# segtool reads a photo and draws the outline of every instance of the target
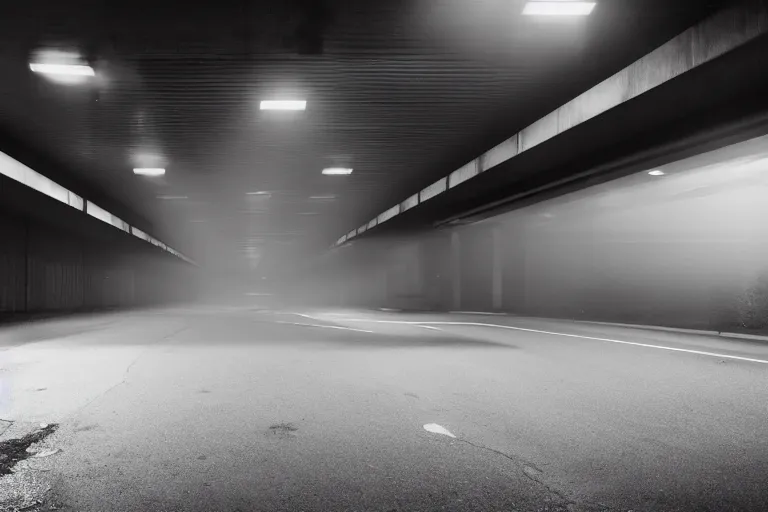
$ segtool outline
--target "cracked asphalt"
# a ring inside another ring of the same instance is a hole
[[[521,331],[500,331],[481,326],[439,325],[427,330],[413,324],[377,323],[369,320],[446,321],[458,316],[324,312],[308,318],[285,312],[261,312],[244,309],[188,308],[124,314],[97,328],[46,336],[7,341],[0,347],[2,386],[0,441],[22,436],[41,422],[60,425],[44,443],[61,451],[44,459],[20,461],[14,474],[0,479],[0,510],[12,510],[7,494],[17,488],[34,510],[111,511],[486,511],[638,511],[768,510],[768,365],[596,341],[597,334],[636,343],[696,348],[768,360],[768,346],[638,330],[527,319],[504,319],[511,325],[586,336],[580,338]],[[449,430],[456,438],[428,432],[422,427],[433,422]]]

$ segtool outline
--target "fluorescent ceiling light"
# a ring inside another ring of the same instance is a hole
[[[317,195],[315,196],[310,196],[309,199],[314,200],[328,200],[335,199],[336,195]]]
[[[260,102],[260,110],[305,110],[307,102],[303,100],[266,100]]]
[[[272,193],[268,191],[254,191],[252,192],[248,192],[245,194],[250,195],[269,195]]]
[[[30,63],[29,66],[32,71],[37,73],[53,75],[78,76],[95,76],[94,70],[90,66],[84,65],[63,64],[41,63]]]
[[[650,175],[653,176],[661,176],[665,175],[665,172],[661,170],[657,169],[658,170],[653,170],[647,173]]]
[[[133,170],[134,174],[138,175],[151,176],[161,176],[165,174],[165,168],[134,168]]]
[[[596,5],[596,2],[562,0],[556,1],[529,1],[525,6],[523,10],[523,15],[556,16],[586,16],[591,14]]]
[[[339,168],[336,167],[332,168],[326,168],[322,170],[322,174],[327,175],[348,175],[352,173],[354,169],[348,168]]]

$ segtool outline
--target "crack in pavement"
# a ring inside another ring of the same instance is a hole
[[[11,420],[0,419],[0,423],[7,423],[7,426],[6,424],[4,429],[3,427],[1,431],[0,429],[0,436],[4,435],[11,427],[15,422]]]
[[[123,373],[123,376],[121,380],[108,388],[86,403],[65,417],[64,420],[68,420],[80,413],[98,400],[104,397],[109,393],[118,387],[127,383],[128,377],[131,370],[139,360],[145,356],[156,345],[172,338],[191,327],[186,325],[173,332],[156,340],[156,342],[150,345],[134,358]]]
[[[158,338],[152,342],[131,361],[122,373],[122,377],[120,381],[103,391],[83,405],[64,417],[60,423],[69,421],[97,401],[103,398],[118,387],[127,383],[131,371],[138,361],[146,355],[153,348],[169,339],[173,338],[182,332],[190,328],[189,323],[181,327],[166,335]],[[22,510],[54,510],[62,507],[60,505],[49,501],[48,493],[56,489],[52,483],[45,489],[38,492],[34,500],[25,502],[24,508],[20,508],[13,503],[8,505],[4,502],[0,502],[0,512],[4,512],[8,511],[19,512]],[[24,470],[27,475],[39,474],[44,475],[49,474],[54,469],[46,468],[41,469],[28,467]],[[13,422],[9,421],[9,428]],[[26,481],[22,485],[29,485]],[[45,479],[51,479],[48,475]],[[38,507],[46,507],[43,509]],[[13,508],[6,508],[9,506]]]
[[[534,464],[519,458],[514,457],[504,452],[483,445],[477,444],[465,439],[457,438],[458,441],[463,442],[477,448],[485,450],[500,455],[513,462],[521,471],[526,477],[542,486],[549,492],[564,502],[568,510],[578,510],[574,507],[580,507],[585,506],[591,509],[603,512],[609,512],[610,508],[604,505],[585,502],[578,503],[553,486],[547,483],[540,477],[544,472]]]
[[[470,445],[502,456],[513,462],[523,473],[527,477],[531,480],[536,482],[543,486],[550,492],[568,504],[575,504],[575,502],[556,489],[553,488],[538,477],[538,475],[544,472],[534,464],[509,455],[501,451],[482,445],[477,444],[465,439],[458,439],[460,441]]]

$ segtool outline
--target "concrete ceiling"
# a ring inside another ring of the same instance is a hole
[[[222,1],[198,7],[191,3],[33,0],[0,9],[0,42],[0,149],[18,147],[48,163],[41,171],[56,180],[79,184],[84,193],[199,259],[234,262],[243,255],[251,261],[285,260],[313,247],[323,247],[378,212],[468,160],[663,43],[723,3],[718,1],[603,0],[590,18],[546,22],[521,16],[523,0],[402,0],[367,2],[347,0],[275,2]],[[41,48],[75,48],[93,64],[98,76],[87,84],[74,86],[50,83],[28,70],[29,55]],[[290,96],[308,100],[308,110],[298,113],[265,113],[258,109],[259,100]],[[162,156],[168,174],[160,179],[138,178],[130,172],[142,155]],[[354,167],[350,177],[323,177],[321,168],[336,165]]]

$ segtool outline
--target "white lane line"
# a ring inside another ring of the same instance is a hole
[[[438,328],[433,326],[425,325],[416,325],[416,327],[418,327],[426,329],[439,331],[442,330]]]
[[[450,314],[461,314],[476,315],[499,316],[505,316],[505,313],[495,312],[472,311],[449,311]]]
[[[295,315],[314,320],[322,320],[322,319],[317,317],[301,313],[289,312],[285,314]]]
[[[353,328],[340,326],[335,326],[315,324],[292,322],[276,321],[275,323],[294,325],[300,326],[333,329],[352,331],[359,332],[370,333],[374,333],[374,331]]]
[[[605,338],[555,332],[486,323],[472,322],[430,321],[419,322],[386,320],[350,319],[343,319],[349,321],[381,323],[390,323],[416,325],[446,325],[490,327],[511,330],[569,337],[599,341],[650,348],[708,356],[763,364],[768,364],[768,360],[744,357],[710,352],[634,342]]]

